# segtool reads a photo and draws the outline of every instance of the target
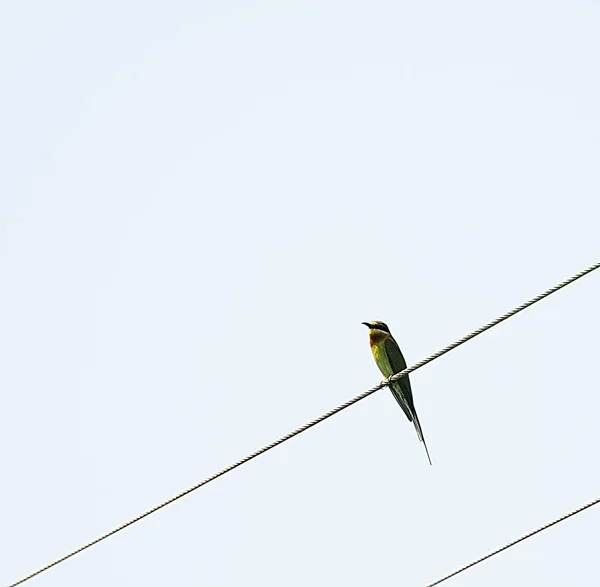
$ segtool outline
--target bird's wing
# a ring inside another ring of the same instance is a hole
[[[406,375],[390,386],[392,393],[404,411],[410,421],[414,424],[418,438],[424,445],[430,465],[431,465],[431,460],[414,404],[410,381],[408,375]],[[388,359],[394,373],[398,373],[406,369],[407,365],[398,345],[394,339],[391,337],[385,341],[385,348]]]
[[[385,340],[385,349],[389,362],[394,374],[398,373],[407,368],[407,365],[403,355],[396,341],[391,337]],[[408,375],[406,375],[397,381],[397,383],[408,402],[410,408],[413,409],[413,402],[411,385]]]
[[[411,408],[408,403],[404,395],[404,393],[399,386],[397,381],[390,385],[390,390],[393,396],[396,400],[404,412],[408,420],[411,422],[413,421],[413,417]]]

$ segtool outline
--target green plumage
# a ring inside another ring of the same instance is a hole
[[[391,334],[388,327],[383,322],[375,321],[370,323],[362,323],[369,327],[371,349],[376,363],[383,375],[387,378],[406,369],[407,365],[399,346]],[[404,412],[409,421],[413,422],[418,438],[424,445],[430,465],[431,461],[414,403],[409,376],[406,375],[389,385],[392,394]]]
[[[404,376],[398,381],[393,383],[390,387],[391,392],[405,413],[409,421],[413,421],[411,406],[413,405],[412,391],[410,381],[408,376]],[[398,345],[391,335],[383,343],[384,347],[384,351],[388,358],[392,374],[399,373],[407,367],[406,362]]]

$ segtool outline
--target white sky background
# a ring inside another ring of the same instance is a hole
[[[411,364],[599,259],[600,5],[596,2],[335,2],[32,2],[4,2],[0,11],[0,161],[0,460],[0,584],[7,584],[147,509],[380,381],[361,320],[387,321]],[[600,271],[412,375],[416,403],[433,460],[431,468],[411,426],[386,390],[30,582],[31,586],[364,585],[418,587],[600,494],[598,353]],[[594,585],[599,575],[600,510],[593,509],[452,580],[454,586]]]

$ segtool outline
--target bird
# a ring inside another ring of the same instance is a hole
[[[393,337],[388,326],[383,322],[379,321],[361,322],[369,328],[369,342],[374,359],[379,369],[386,379],[406,369],[407,365],[399,346]],[[404,412],[410,422],[414,425],[418,438],[424,445],[430,466],[432,463],[415,407],[409,377],[406,375],[396,381],[392,382],[389,386],[392,394]]]

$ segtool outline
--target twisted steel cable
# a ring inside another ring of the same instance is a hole
[[[108,538],[209,483],[268,451],[298,435],[387,386],[391,383],[429,363],[529,307],[596,270],[600,267],[600,261],[574,275],[474,331],[408,368],[360,394],[313,420],[208,477],[191,487],[106,533],[53,561],[13,583],[7,587],[16,587],[57,565]]]
[[[425,587],[433,587],[439,585],[449,579],[504,551],[521,542],[559,523],[600,503],[600,497],[576,509],[571,511],[552,521],[528,533],[481,557],[445,576],[432,583],[427,584]]]

